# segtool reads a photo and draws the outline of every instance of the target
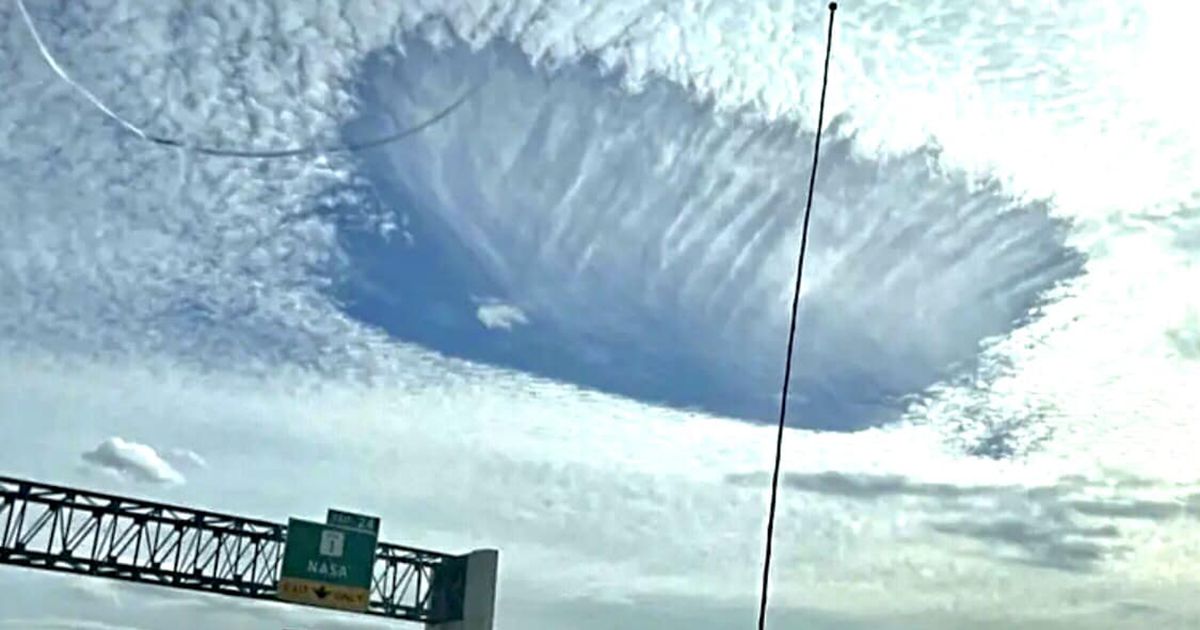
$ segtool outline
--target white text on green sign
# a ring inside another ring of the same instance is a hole
[[[332,509],[328,509],[326,524],[375,533],[377,535],[380,528],[380,519],[377,517],[369,516]]]
[[[330,525],[295,519],[290,519],[288,527],[288,532],[280,578],[293,578],[324,583],[332,585],[369,588],[371,583],[376,543],[376,534]]]

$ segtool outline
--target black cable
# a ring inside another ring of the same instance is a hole
[[[250,150],[232,149],[199,145],[188,145],[179,140],[151,135],[142,135],[144,139],[159,145],[180,148],[201,154],[215,156],[262,159],[292,157],[311,154],[359,151],[384,145],[415,134],[439,122],[451,114],[462,105],[482,86],[481,82],[470,87],[456,100],[433,116],[414,126],[399,131],[366,141],[357,143],[342,143],[326,145],[313,145],[271,150]]]
[[[788,396],[802,276],[818,161],[828,79],[834,20],[837,3],[832,1],[828,6],[829,18],[827,42],[818,118],[808,193],[802,227],[802,233],[791,312],[791,317],[781,398],[769,508],[758,620],[758,630],[764,630],[768,595],[768,587],[774,528]]]
[[[430,118],[412,127],[363,142],[351,143],[316,144],[278,149],[255,150],[195,145],[189,144],[183,140],[150,134],[114,111],[83,85],[74,80],[57,61],[46,46],[23,0],[14,0],[43,59],[56,75],[80,94],[102,113],[130,133],[153,144],[181,149],[204,155],[241,158],[263,159],[282,158],[313,154],[358,151],[391,143],[420,132],[447,117],[468,100],[482,85],[482,81],[471,86],[459,98]]]

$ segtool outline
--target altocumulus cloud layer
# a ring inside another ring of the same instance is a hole
[[[12,5],[0,5],[0,134],[0,455],[6,472],[274,518],[318,514],[331,502],[382,514],[387,538],[447,549],[503,548],[502,625],[517,627],[728,627],[752,619],[770,432],[751,423],[770,408],[811,129],[824,11],[801,3],[686,2],[662,6],[633,0],[586,7],[564,2],[458,3],[140,2],[29,4],[58,60],[123,116],[160,135],[253,149],[371,137],[419,121],[483,78],[478,96],[429,132],[369,154],[252,162],[203,157],[146,145],[100,116],[46,68]],[[994,9],[881,2],[842,7],[835,49],[828,153],[823,157],[797,386],[773,593],[780,625],[820,628],[1187,627],[1196,625],[1196,391],[1197,279],[1197,106],[1181,61],[1197,56],[1185,8],[1108,2],[1073,10],[1042,3]],[[288,626],[367,627],[274,607],[219,604],[187,595],[6,573],[5,625],[160,627],[186,617],[198,627],[256,628],[267,615]],[[79,471],[80,454],[128,467],[138,447],[113,435],[154,445],[187,484],[136,485]]]

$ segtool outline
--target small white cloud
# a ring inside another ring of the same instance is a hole
[[[485,327],[492,330],[500,329],[505,330],[511,330],[514,326],[528,324],[528,318],[520,308],[512,305],[499,302],[492,302],[478,306],[476,316]]]
[[[204,469],[208,468],[208,463],[201,455],[189,449],[181,448],[174,448],[169,453],[170,458],[178,462],[191,466],[195,468]]]
[[[163,459],[152,447],[134,442],[130,442],[117,437],[110,437],[93,450],[84,453],[82,457],[85,462],[96,467],[136,481],[154,483],[181,484],[185,482],[184,476]]]

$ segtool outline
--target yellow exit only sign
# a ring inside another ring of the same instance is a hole
[[[345,610],[360,611],[367,611],[370,593],[369,589],[349,586],[344,586],[309,580],[285,577],[280,579],[278,586],[278,597],[283,600],[298,603]]]

